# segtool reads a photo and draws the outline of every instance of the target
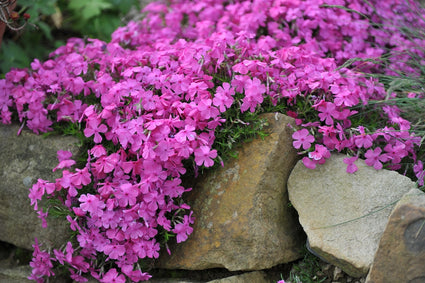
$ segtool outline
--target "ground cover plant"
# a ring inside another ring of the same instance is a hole
[[[424,28],[424,22],[410,20],[423,15],[423,11],[413,3],[400,0],[384,1],[341,0],[319,1],[315,0],[193,1],[182,0],[150,3],[144,10],[145,16],[141,21],[133,21],[115,31],[110,42],[93,39],[73,38],[53,52],[47,61],[34,60],[28,69],[12,69],[0,83],[0,120],[7,125],[15,119],[36,133],[44,133],[54,130],[78,135],[88,150],[82,162],[65,150],[58,152],[59,164],[54,170],[62,170],[62,176],[53,182],[39,179],[30,190],[29,197],[43,224],[47,225],[47,214],[63,215],[73,232],[70,241],[61,248],[47,251],[35,241],[31,279],[41,282],[57,273],[58,267],[64,268],[75,281],[84,282],[89,275],[103,282],[137,282],[150,279],[150,275],[142,269],[144,259],[157,258],[160,252],[169,252],[167,241],[184,242],[192,231],[191,225],[196,219],[182,197],[190,188],[182,186],[182,177],[190,170],[193,174],[222,163],[241,139],[260,134],[265,122],[258,120],[258,114],[267,111],[278,111],[295,118],[293,145],[299,152],[305,165],[313,169],[330,157],[331,153],[342,152],[349,155],[345,160],[348,174],[356,171],[355,159],[364,158],[366,163],[378,170],[385,168],[408,174],[422,187],[424,182],[424,171],[420,153],[421,136],[416,134],[410,121],[404,118],[399,105],[418,101],[424,97],[422,85],[407,86],[393,82],[403,74],[419,79],[423,73],[422,62],[410,59],[424,57],[424,40],[405,32],[400,27]],[[43,208],[38,203],[46,198],[51,205]]]

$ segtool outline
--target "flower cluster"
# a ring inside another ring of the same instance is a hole
[[[183,162],[190,159],[195,167],[211,167],[220,156],[214,147],[215,132],[225,121],[222,114],[232,107],[244,112],[260,111],[264,104],[285,105],[285,114],[296,118],[298,129],[294,129],[293,144],[304,156],[304,164],[310,168],[325,162],[332,152],[347,152],[353,155],[345,160],[348,173],[356,172],[355,159],[365,156],[367,164],[379,170],[384,167],[399,170],[402,158],[412,158],[416,163],[415,148],[421,141],[410,132],[410,123],[402,118],[397,107],[387,103],[370,103],[390,101],[393,97],[376,79],[365,78],[358,70],[376,70],[384,73],[396,68],[408,72],[409,66],[399,56],[387,69],[367,61],[355,62],[353,69],[341,65],[351,58],[377,58],[387,52],[409,49],[413,52],[421,52],[384,19],[392,19],[409,24],[397,11],[406,12],[406,2],[401,0],[375,1],[375,8],[360,0],[350,1],[338,0],[322,1],[313,0],[193,1],[152,2],[145,8],[146,18],[117,29],[108,43],[93,39],[72,39],[52,53],[49,60],[42,62],[36,59],[28,70],[11,70],[0,83],[0,118],[3,123],[11,123],[13,108],[17,113],[17,118],[36,133],[50,131],[53,123],[66,122],[77,124],[85,137],[91,141],[85,166],[74,168],[75,162],[68,151],[58,151],[59,165],[53,170],[62,170],[62,177],[52,182],[40,180],[31,188],[29,198],[43,221],[47,214],[37,206],[42,197],[59,199],[67,209],[67,219],[77,239],[51,254],[42,251],[35,245],[32,279],[42,282],[44,278],[52,276],[54,263],[67,266],[73,279],[84,283],[88,274],[102,282],[138,282],[151,278],[138,266],[142,258],[158,258],[161,246],[157,238],[160,233],[175,234],[177,242],[185,241],[192,230],[193,217],[189,206],[182,201],[182,194],[191,188],[183,188],[181,177],[187,172]],[[366,109],[385,122],[371,131],[361,124]],[[425,173],[419,160],[413,169],[421,181]],[[378,28],[370,23],[369,18],[381,24]]]

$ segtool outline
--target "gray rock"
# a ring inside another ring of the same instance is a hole
[[[400,199],[402,195],[416,186],[410,179],[393,171],[383,170],[378,171],[366,165],[363,160],[358,160],[356,164],[359,170],[353,174],[346,173],[346,166],[343,162],[345,155],[334,155],[323,165],[319,166],[314,170],[307,169],[300,161],[293,170],[288,181],[288,189],[290,201],[298,212],[300,222],[306,232],[312,251],[324,260],[339,267],[350,276],[359,277],[366,275],[372,263],[374,255],[378,247],[378,243],[388,221],[388,217],[396,202]]]
[[[305,237],[296,219],[293,209],[288,206],[288,197],[286,189],[286,181],[297,159],[297,154],[292,145],[291,135],[293,131],[286,125],[294,120],[284,115],[269,114],[264,117],[269,121],[271,134],[262,140],[258,139],[243,145],[238,154],[238,158],[227,162],[223,168],[208,172],[193,188],[191,194],[188,198],[194,212],[196,219],[193,232],[187,241],[179,244],[172,250],[171,256],[166,255],[160,258],[159,268],[197,270],[210,268],[223,267],[231,271],[242,270],[257,270],[266,269],[278,264],[290,262],[300,257],[300,250],[305,241]]]
[[[207,282],[210,283],[244,283],[248,282],[257,283],[268,283],[270,282],[267,278],[266,274],[264,272],[260,271],[254,271],[256,272],[251,272],[233,276],[221,279],[214,280],[210,281]]]
[[[385,230],[381,238],[378,249],[375,255],[374,261],[366,282],[371,283],[392,283],[403,282],[414,283],[425,282],[425,194],[421,191],[417,189],[412,189],[399,201],[392,212]]]
[[[28,279],[26,278],[31,275],[31,267],[29,266],[6,267],[2,266],[1,262],[0,261],[0,282],[9,283],[26,283],[35,282]]]
[[[79,148],[76,145],[77,139],[70,137],[56,137],[52,136],[47,138],[42,137],[25,130],[17,137],[18,125],[0,125],[0,176],[1,180],[0,185],[0,240],[27,249],[31,250],[36,236],[43,244],[43,248],[61,245],[67,238],[68,225],[66,221],[55,219],[48,221],[48,229],[41,228],[41,220],[37,218],[37,214],[30,205],[30,201],[28,197],[29,190],[32,186],[39,178],[52,181],[61,176],[58,171],[53,174],[52,169],[58,164],[57,155],[57,150],[71,150],[75,155]]]

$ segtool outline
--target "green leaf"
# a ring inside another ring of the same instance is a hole
[[[82,0],[71,0],[69,4],[69,8],[79,12],[81,13],[81,18],[86,21],[96,16],[100,15],[103,10],[108,9],[112,7],[112,4],[108,2],[105,0],[94,0],[90,1]]]
[[[5,73],[9,71],[13,67],[24,68],[28,66],[30,62],[30,60],[27,55],[24,49],[11,40],[7,40],[2,43],[0,58],[0,69],[1,73]]]

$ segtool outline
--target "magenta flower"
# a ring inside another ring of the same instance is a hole
[[[177,243],[184,242],[193,231],[193,228],[189,226],[189,225],[194,223],[194,219],[191,217],[192,213],[191,211],[190,215],[185,215],[182,223],[177,223],[172,231],[177,234]]]
[[[343,162],[348,165],[347,166],[346,172],[351,174],[357,171],[358,169],[358,168],[355,163],[358,159],[358,157],[357,156],[353,156],[355,157],[344,158]]]
[[[130,183],[124,183],[126,184],[121,184],[115,193],[115,197],[117,198],[118,202],[121,207],[125,207],[128,205],[132,206],[136,203],[136,199],[139,194],[137,187],[133,185]]]
[[[211,167],[214,163],[214,161],[212,159],[217,157],[217,151],[215,150],[211,150],[210,147],[206,146],[200,146],[199,148],[195,149],[194,153],[195,155],[195,159],[196,165],[200,166],[203,165],[206,167]]]
[[[59,164],[53,169],[53,173],[54,172],[58,169],[68,168],[76,164],[76,161],[71,159],[72,153],[69,151],[58,150],[57,154],[59,162]]]
[[[124,245],[114,244],[108,244],[110,245],[106,245],[103,250],[105,254],[109,256],[109,258],[114,259],[118,259],[124,255],[126,251]]]
[[[300,149],[301,146],[305,151],[311,147],[311,142],[312,144],[315,140],[313,136],[308,133],[310,132],[306,129],[301,129],[293,133],[292,138],[296,141],[293,141],[293,145],[296,149]]]
[[[373,167],[377,170],[379,170],[383,168],[383,164],[380,162],[385,162],[389,159],[387,154],[381,154],[382,150],[378,147],[373,150],[369,149],[365,154],[366,159],[365,162],[367,165]]]
[[[103,276],[100,280],[100,282],[105,283],[125,283],[126,281],[125,277],[123,274],[119,274],[115,268],[111,268],[113,269],[109,269],[109,271],[105,274]]]
[[[309,157],[303,157],[302,161],[304,165],[305,166],[310,169],[315,169],[317,164],[318,164],[318,161],[310,159]]]
[[[335,118],[339,117],[339,113],[334,103],[328,102],[323,102],[322,104],[321,102],[317,108],[317,109],[320,113],[318,115],[320,119],[320,121],[326,121],[324,122],[328,125],[332,125],[333,123],[333,118]]]
[[[423,186],[424,185],[425,171],[423,168],[423,164],[422,161],[419,160],[413,167],[413,170],[418,180],[418,184],[419,186]]]
[[[329,158],[330,156],[330,152],[325,146],[318,144],[315,145],[315,150],[311,152],[308,153],[309,158],[310,158],[314,160],[320,160],[324,158]]]
[[[101,123],[100,119],[93,117],[90,116],[87,121],[87,124],[85,129],[84,130],[84,134],[87,138],[94,135],[94,142],[99,144],[102,140],[100,133],[105,133],[108,129],[106,125],[102,124]]]
[[[79,200],[81,204],[80,203],[80,207],[83,211],[87,211],[93,215],[100,216],[103,214],[103,210],[105,207],[105,203],[98,198],[97,196],[90,194],[84,194],[80,196]]]

